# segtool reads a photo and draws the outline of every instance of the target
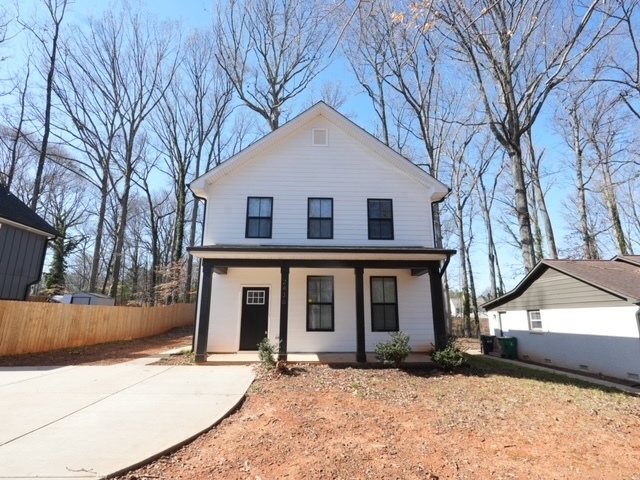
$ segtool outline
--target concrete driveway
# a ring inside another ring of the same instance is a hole
[[[253,369],[247,366],[151,366],[142,360],[111,366],[31,367],[0,368],[0,479],[102,478],[138,465],[192,439],[218,422],[241,401],[254,378]]]

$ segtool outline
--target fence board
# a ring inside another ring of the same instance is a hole
[[[196,304],[180,304],[157,307],[131,307],[95,306],[9,301],[0,301],[0,356],[41,352],[145,337],[163,333],[175,327],[194,325]]]

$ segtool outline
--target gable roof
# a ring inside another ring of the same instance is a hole
[[[613,259],[615,261],[623,262],[628,263],[635,265],[640,266],[640,255],[626,255],[624,256],[618,256]]]
[[[450,189],[425,171],[406,158],[395,151],[332,108],[323,102],[318,102],[304,112],[250,145],[237,154],[215,167],[191,182],[190,189],[197,195],[204,195],[206,185],[210,185],[231,172],[254,158],[266,149],[279,142],[319,116],[323,117],[335,125],[354,139],[418,182],[434,189],[435,193],[431,200],[437,202],[445,198]]]
[[[624,261],[620,259],[628,257],[617,257],[611,261],[597,260],[541,260],[513,290],[502,296],[483,304],[485,310],[495,308],[521,296],[545,271],[552,269],[617,297],[636,304],[640,304],[640,256],[630,256],[636,258],[637,264],[631,261]]]
[[[0,184],[0,223],[3,223],[3,220],[16,226],[38,231],[39,233],[49,237],[58,237],[62,236],[58,231],[33,211],[13,194],[5,187]]]

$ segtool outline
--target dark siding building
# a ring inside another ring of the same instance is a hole
[[[49,239],[59,237],[59,233],[50,225],[5,188],[0,185],[0,299],[9,300],[26,300],[29,291],[29,287],[40,280],[46,252],[47,243]]]

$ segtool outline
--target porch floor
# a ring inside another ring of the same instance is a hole
[[[289,353],[287,363],[316,363],[327,364],[336,363],[343,364],[356,363],[356,353]],[[255,364],[260,363],[258,351],[254,352],[224,353],[212,353],[208,354],[206,362],[203,362],[204,365],[222,365]],[[413,364],[420,363],[432,363],[430,354],[426,353],[412,353],[404,362]],[[367,353],[367,363],[379,363],[374,353]]]

